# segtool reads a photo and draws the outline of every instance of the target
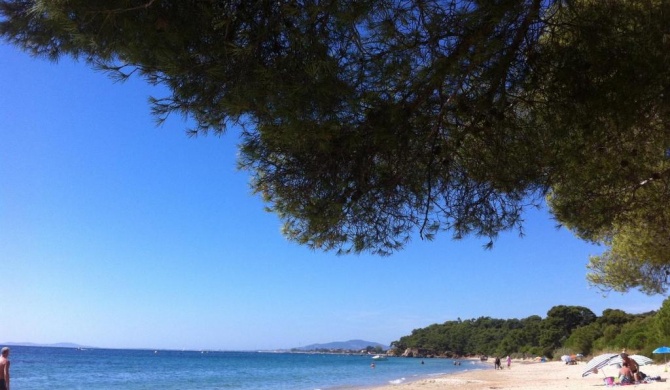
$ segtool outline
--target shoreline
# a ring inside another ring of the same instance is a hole
[[[605,367],[600,373],[581,377],[587,362],[581,362],[575,365],[567,365],[561,361],[543,362],[538,362],[530,360],[512,360],[511,369],[507,369],[504,363],[504,370],[495,370],[492,363],[484,367],[451,374],[439,375],[433,378],[424,378],[398,384],[389,384],[369,388],[375,390],[426,390],[455,388],[468,390],[481,389],[510,389],[529,390],[541,388],[551,390],[568,389],[594,390],[594,388],[606,388],[604,378],[608,376],[618,376],[618,367]],[[640,367],[641,371],[651,377],[659,376],[664,380],[670,379],[670,373],[664,364],[654,364]],[[650,390],[666,388],[669,382],[654,382],[643,384],[634,384],[625,387],[636,388],[641,385]]]

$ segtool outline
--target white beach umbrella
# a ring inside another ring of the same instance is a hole
[[[653,360],[645,356],[641,355],[629,355],[628,357],[633,360],[640,366],[642,366],[655,363],[653,361]],[[623,360],[620,355],[610,361],[609,365],[612,365],[617,364],[621,365],[623,364]]]
[[[581,377],[587,376],[593,373],[597,373],[597,370],[601,369],[606,366],[610,364],[610,361],[618,356],[618,354],[610,353],[606,354],[599,355],[593,358],[586,364],[585,369]]]

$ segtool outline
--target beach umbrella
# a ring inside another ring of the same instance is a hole
[[[641,355],[629,355],[628,357],[633,360],[639,365],[637,366],[642,366],[650,364],[653,364],[653,360],[645,356]],[[609,365],[613,365],[617,364],[621,365],[623,364],[623,360],[621,356],[620,355],[615,358],[611,359]]]
[[[609,364],[611,360],[619,356],[618,354],[610,353],[606,354],[602,354],[597,356],[593,358],[587,363],[583,372],[582,377],[588,376],[592,373],[597,373],[597,370],[601,369]]]
[[[651,352],[654,354],[669,354],[670,352],[670,347],[664,346],[662,346]],[[667,357],[664,356],[665,362],[666,364],[667,362]]]

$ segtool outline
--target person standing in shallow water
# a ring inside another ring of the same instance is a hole
[[[8,358],[10,351],[8,347],[3,347],[0,353],[0,390],[10,390],[10,373],[9,375],[10,362]]]

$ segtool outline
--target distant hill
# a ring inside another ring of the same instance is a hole
[[[300,347],[292,348],[298,350],[305,351],[326,349],[327,350],[362,350],[369,346],[374,347],[380,347],[384,350],[388,350],[390,348],[388,346],[375,342],[368,341],[362,340],[351,340],[347,341],[343,341],[333,342],[322,344],[314,344]]]
[[[22,346],[41,347],[45,347],[68,348],[94,348],[96,347],[85,346],[73,343],[69,343],[63,342],[64,343],[42,344],[26,342],[6,342],[1,344],[3,346]]]

